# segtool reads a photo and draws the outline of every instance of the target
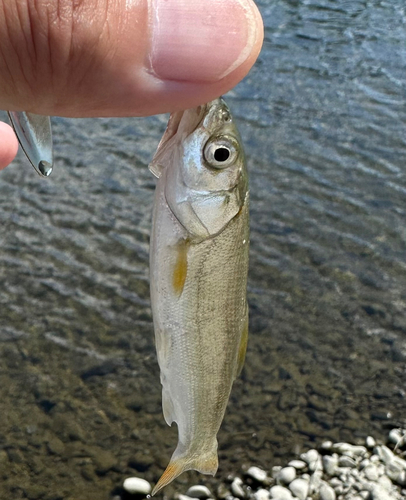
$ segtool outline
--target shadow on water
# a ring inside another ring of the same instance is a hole
[[[326,439],[355,441],[369,434],[383,438],[387,428],[404,422],[406,350],[406,138],[406,17],[404,1],[263,0],[258,3],[266,24],[265,45],[254,71],[227,97],[245,140],[251,178],[252,234],[249,292],[251,333],[245,369],[236,383],[219,437],[220,470],[216,479],[203,478],[211,487],[244,465],[258,464],[266,468]],[[176,428],[169,429],[162,418],[159,377],[153,343],[148,276],[148,246],[154,181],[146,168],[165,126],[166,116],[143,119],[54,120],[56,167],[51,179],[40,180],[21,157],[0,175],[0,350],[0,498],[100,500],[111,498],[128,475],[139,475],[155,483],[176,443]],[[168,494],[202,478],[189,472],[166,490]]]

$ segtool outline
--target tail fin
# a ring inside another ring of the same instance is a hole
[[[217,471],[218,466],[217,447],[217,440],[213,449],[197,457],[196,457],[186,455],[176,458],[176,450],[167,467],[152,492],[152,496],[159,492],[164,487],[170,483],[182,473],[188,470],[195,470],[204,474],[209,474],[214,476]]]

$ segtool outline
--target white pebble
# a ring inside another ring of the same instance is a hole
[[[294,495],[300,500],[306,500],[309,488],[309,483],[305,480],[301,478],[297,478],[289,484],[289,488]]]
[[[393,500],[393,498],[384,488],[377,484],[375,485],[374,485],[370,492],[371,492],[371,496],[373,500]]]
[[[322,443],[321,448],[324,450],[330,450],[332,448],[333,444],[333,442],[331,441],[326,441]]]
[[[192,486],[187,490],[186,495],[193,498],[203,499],[210,498],[213,496],[209,489],[206,486],[202,485],[195,485],[193,486]]]
[[[125,479],[123,483],[123,487],[127,492],[132,494],[147,495],[151,492],[151,486],[149,482],[141,478],[135,477],[130,477]]]
[[[296,470],[293,466],[289,466],[281,469],[277,476],[277,481],[284,484],[288,484],[292,482],[296,477]]]
[[[368,448],[372,448],[376,445],[376,441],[375,440],[372,436],[368,436],[366,439],[366,445]]]
[[[305,462],[309,464],[318,460],[319,454],[316,449],[311,449],[306,452],[300,455],[301,459],[305,461]]]
[[[320,469],[314,472],[311,476],[309,480],[309,489],[308,494],[312,494],[319,491],[322,481],[323,471]]]
[[[243,498],[246,496],[242,487],[243,482],[240,477],[236,477],[233,481],[231,485],[231,491],[233,494],[235,496],[239,498]]]
[[[393,485],[392,482],[388,476],[384,475],[381,475],[378,480],[378,484],[384,488],[385,490],[390,491]]]
[[[404,435],[401,429],[395,428],[390,431],[388,437],[390,442],[393,442],[391,443],[402,445]]]
[[[273,466],[271,472],[272,477],[275,479],[282,468],[282,466]]]
[[[293,460],[288,463],[288,466],[292,466],[293,467],[297,470],[301,470],[305,468],[306,468],[307,464],[304,461],[300,460]]]
[[[253,494],[255,500],[269,500],[270,496],[270,494],[268,490],[262,488],[258,490]]]
[[[320,500],[336,500],[336,494],[333,488],[327,484],[328,483],[323,482],[320,487],[319,493],[320,495]]]
[[[267,472],[260,468],[256,466],[251,466],[247,471],[247,475],[248,475],[254,479],[259,482],[263,482],[267,480]]]
[[[401,468],[401,469],[406,470],[406,461],[403,459],[397,456],[396,455],[393,461]]]
[[[378,469],[375,465],[371,464],[369,464],[363,469],[363,473],[368,480],[373,481],[377,481],[379,477]]]
[[[363,490],[359,492],[360,497],[364,500],[368,500],[370,496],[370,495],[369,491],[365,490]]]
[[[339,467],[348,467],[352,468],[356,466],[356,462],[351,457],[346,455],[343,455],[339,457],[338,462]]]
[[[402,486],[406,486],[406,471],[404,470],[402,470],[399,475],[397,479],[397,483]]]
[[[383,445],[375,447],[376,452],[382,461],[386,464],[387,464],[393,460],[395,456],[394,455],[392,451],[387,447]]]
[[[193,500],[192,498],[184,494],[178,494],[175,496],[176,500]]]
[[[293,500],[293,498],[291,492],[286,488],[282,486],[278,485],[277,485],[270,488],[270,494],[272,499],[283,500]]]
[[[336,471],[338,464],[338,459],[336,454],[332,455],[334,456],[327,455],[323,456],[323,466],[324,470],[328,475],[333,476],[336,472]]]

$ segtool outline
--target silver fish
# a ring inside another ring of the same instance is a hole
[[[18,139],[21,146],[28,159],[37,172],[41,175],[47,177],[52,173],[53,165],[53,154],[52,135],[50,117],[24,112],[8,111],[9,117]]]
[[[241,370],[244,361],[248,332],[248,311],[246,295],[249,237],[249,203],[247,171],[241,139],[227,105],[220,98],[203,106],[171,115],[168,126],[149,169],[159,178],[156,190],[150,252],[151,284],[151,297],[158,361],[160,366],[164,417],[169,426],[176,421],[178,428],[178,444],[167,468],[152,492],[153,495],[185,471],[193,469],[205,474],[215,474],[218,468],[217,445],[217,434],[223,419],[233,382]]]

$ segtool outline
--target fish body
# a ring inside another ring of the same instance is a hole
[[[176,421],[178,428],[178,443],[167,468],[154,489],[153,495],[184,471],[193,469],[205,474],[215,474],[218,466],[216,437],[223,419],[233,382],[241,369],[244,360],[248,333],[248,311],[246,297],[249,234],[248,213],[248,183],[245,159],[240,137],[227,106],[221,98],[198,108],[172,114],[169,123],[150,168],[155,175],[159,177],[156,190],[150,251],[151,297],[158,361],[160,366],[164,417],[169,426]]]

